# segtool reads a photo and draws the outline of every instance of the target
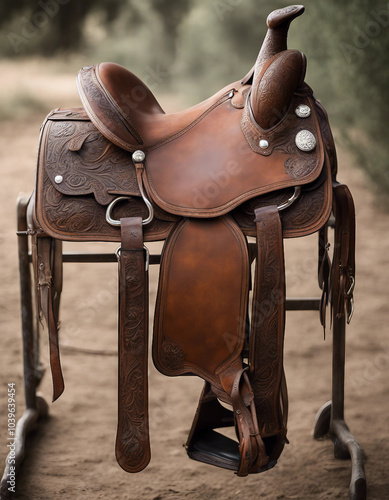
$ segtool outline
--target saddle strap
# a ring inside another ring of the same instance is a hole
[[[36,271],[39,317],[44,316],[48,328],[49,340],[50,365],[52,374],[53,386],[53,393],[52,400],[53,402],[60,397],[64,390],[64,381],[61,366],[59,349],[58,326],[59,300],[62,283],[62,265],[57,252],[62,250],[59,246],[52,238],[44,237],[37,238],[34,259],[37,259]]]
[[[237,475],[241,477],[247,476],[250,473],[255,473],[267,468],[268,460],[265,447],[259,431],[253,393],[246,371],[248,367],[242,369],[236,374],[231,393],[231,400],[236,420],[236,428],[239,439],[239,443],[240,461]]]
[[[119,259],[119,346],[118,415],[118,424],[116,442],[116,457],[120,466],[127,472],[139,472],[147,466],[150,460],[150,450],[148,416],[148,382],[147,378],[148,336],[148,269],[146,269],[145,252],[143,245],[142,219],[138,217],[121,219],[121,247]]]
[[[322,291],[319,313],[320,313],[320,321],[323,328],[325,339],[326,321],[326,311],[329,299],[330,281],[331,260],[329,256],[328,229],[328,222],[319,230],[319,244],[318,267],[318,278],[319,286]]]
[[[250,380],[253,391],[260,433],[265,442],[267,437],[277,436],[277,444],[272,449],[267,449],[270,460],[276,460],[281,452],[286,439],[287,397],[285,378],[283,374],[283,353],[285,314],[285,281],[284,258],[282,230],[278,207],[274,205],[255,209],[255,215],[257,246],[257,259],[256,263],[249,351]]]
[[[334,200],[335,228],[334,251],[332,271],[331,295],[332,313],[334,318],[339,318],[346,314],[347,319],[347,323],[350,323],[354,307],[353,293],[355,285],[355,209],[352,196],[347,186],[343,184],[338,184],[333,188]]]

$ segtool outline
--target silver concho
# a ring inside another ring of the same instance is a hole
[[[304,104],[299,104],[295,110],[295,114],[299,117],[302,118],[306,118],[310,116],[311,112],[311,110],[309,106]]]
[[[263,149],[264,149],[268,148],[269,144],[267,140],[263,139],[259,141],[259,146]]]
[[[143,162],[145,159],[145,154],[144,152],[140,150],[136,150],[132,155],[132,158],[134,162]]]
[[[63,179],[63,176],[61,175],[56,175],[54,179],[55,183],[58,184],[62,183]]]
[[[310,131],[306,130],[302,130],[297,133],[295,140],[296,146],[302,151],[312,151],[316,146],[316,141],[315,137]]]

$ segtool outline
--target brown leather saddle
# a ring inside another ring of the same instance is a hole
[[[304,80],[306,64],[304,54],[286,47],[287,32],[291,21],[304,12],[303,6],[291,6],[271,13],[267,20],[268,32],[254,67],[242,80],[230,84],[205,101],[180,113],[165,114],[146,84],[118,64],[106,63],[81,69],[76,80],[84,109],[56,109],[49,114],[42,127],[35,195],[31,209],[34,229],[38,229],[34,259],[42,312],[48,321],[55,400],[64,390],[58,350],[58,315],[61,280],[54,241],[121,241],[118,253],[120,282],[119,319],[119,420],[115,454],[120,465],[129,472],[141,471],[149,462],[147,371],[148,333],[148,253],[144,242],[165,240],[161,261],[152,350],[154,364],[165,376],[197,375],[206,381],[186,447],[191,458],[236,471],[240,476],[260,472],[274,466],[286,442],[288,402],[283,365],[283,347],[285,312],[285,285],[283,238],[303,236],[325,228],[332,209],[332,184],[336,174],[336,155],[327,115]],[[320,285],[323,289],[323,310],[329,298],[329,273],[325,243],[320,252]],[[349,288],[354,273],[352,256],[347,261],[344,287]],[[214,429],[225,427],[235,427],[237,442]],[[256,260],[255,272],[251,277],[251,263]],[[256,243],[248,243],[247,237],[255,237]]]

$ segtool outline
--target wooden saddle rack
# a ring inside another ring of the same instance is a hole
[[[46,405],[35,393],[42,374],[37,368],[31,294],[36,293],[39,313],[47,321],[55,401],[64,390],[58,339],[59,304],[62,287],[62,241],[119,241],[119,403],[116,456],[121,467],[128,472],[140,472],[149,462],[147,353],[148,349],[148,265],[161,263],[151,352],[156,369],[167,376],[196,375],[205,381],[186,448],[190,458],[232,470],[241,476],[264,471],[275,465],[287,441],[288,398],[283,363],[285,309],[317,309],[324,327],[326,306],[331,306],[334,340],[333,399],[318,412],[314,437],[331,436],[335,443],[335,456],[352,458],[351,498],[365,498],[366,492],[362,449],[345,424],[343,414],[345,325],[352,317],[355,276],[355,218],[353,201],[347,186],[338,183],[335,147],[326,112],[304,80],[307,61],[301,52],[287,49],[286,40],[290,22],[304,12],[304,6],[292,6],[272,12],[267,19],[268,32],[253,68],[242,80],[233,82],[202,103],[178,113],[166,114],[148,87],[128,70],[112,62],[85,67],[78,73],[77,84],[83,108],[54,110],[45,118],[41,131],[34,196],[18,201],[18,229],[22,295],[27,415],[18,430],[24,434]],[[321,299],[286,300],[283,239],[300,237],[319,232],[319,280]],[[149,255],[146,244],[152,241],[165,241],[161,256]],[[330,257],[327,233],[329,225],[334,228],[334,253]],[[235,427],[237,439],[232,440],[216,429]],[[33,265],[34,283],[31,287],[30,261]]]

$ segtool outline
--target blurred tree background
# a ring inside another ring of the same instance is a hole
[[[241,78],[252,65],[266,31],[265,20],[270,11],[285,5],[271,0],[11,0],[3,0],[0,4],[0,57],[23,60],[31,56],[80,58],[87,63],[109,60],[125,65],[140,77],[147,80],[154,93],[171,92],[178,94],[190,104],[208,96],[226,83]],[[327,109],[338,138],[347,143],[354,153],[358,164],[365,169],[381,194],[389,200],[389,172],[386,131],[389,114],[389,4],[382,0],[328,0],[324,2],[305,0],[306,13],[292,23],[289,38],[289,47],[303,51],[308,57],[308,73],[306,79]]]

